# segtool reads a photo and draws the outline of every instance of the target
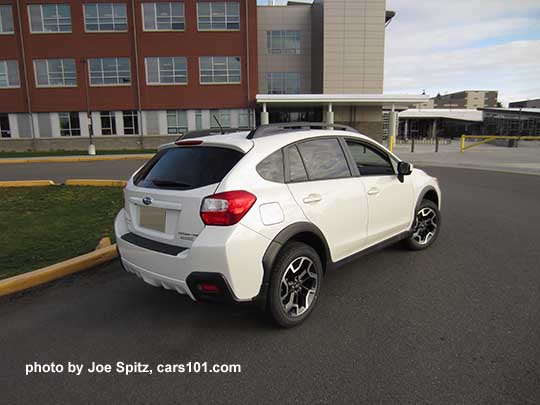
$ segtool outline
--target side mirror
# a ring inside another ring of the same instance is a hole
[[[400,161],[397,168],[398,170],[398,178],[402,183],[404,180],[404,176],[409,175],[412,173],[413,165],[407,162],[401,161]]]

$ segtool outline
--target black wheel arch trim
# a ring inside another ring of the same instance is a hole
[[[434,186],[428,185],[429,186],[425,186],[419,194],[416,202],[415,209],[415,214],[418,209],[426,194],[431,191],[435,192],[438,200],[437,207],[440,208],[440,197],[439,193],[435,188]]]
[[[297,222],[287,226],[277,234],[271,242],[266,250],[262,260],[263,270],[263,278],[261,287],[259,293],[253,298],[263,309],[266,305],[267,293],[270,278],[274,264],[281,249],[286,243],[297,235],[303,233],[310,233],[314,235],[322,241],[323,246],[326,259],[324,265],[325,269],[331,266],[332,264],[330,252],[327,241],[322,232],[317,226],[309,222]]]

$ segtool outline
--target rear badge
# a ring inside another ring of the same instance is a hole
[[[153,201],[151,197],[147,196],[143,198],[142,201],[145,205],[149,205],[152,204],[152,200]]]
[[[182,232],[178,232],[179,238],[182,240],[190,241],[192,242],[195,240],[198,235],[199,234],[191,234]]]

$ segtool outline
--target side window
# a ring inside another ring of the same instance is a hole
[[[288,157],[290,180],[292,182],[300,182],[308,180],[307,174],[303,163],[297,148],[296,146],[292,146],[287,149]]]
[[[347,140],[346,142],[359,171],[361,176],[378,175],[395,175],[394,170],[388,156],[384,152],[380,151],[375,148],[368,145],[350,140]]]
[[[277,182],[284,183],[284,170],[282,153],[281,149],[276,151],[264,159],[257,165],[256,169],[260,176],[267,180]]]
[[[333,179],[337,178],[350,177],[351,175],[345,156],[337,139],[317,139],[299,143],[298,146],[301,156],[306,168],[309,179],[312,180]]]

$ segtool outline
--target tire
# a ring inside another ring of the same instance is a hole
[[[404,240],[404,243],[407,248],[411,250],[422,250],[427,248],[433,244],[439,235],[441,227],[441,215],[437,205],[433,202],[429,200],[423,200],[415,212],[415,218],[408,238]],[[432,233],[431,237],[428,233]]]
[[[303,243],[297,242],[290,242],[285,245],[280,252],[273,267],[269,286],[267,310],[275,322],[281,327],[290,328],[302,323],[312,312],[318,299],[322,284],[323,274],[323,267],[319,256],[313,248]]]

